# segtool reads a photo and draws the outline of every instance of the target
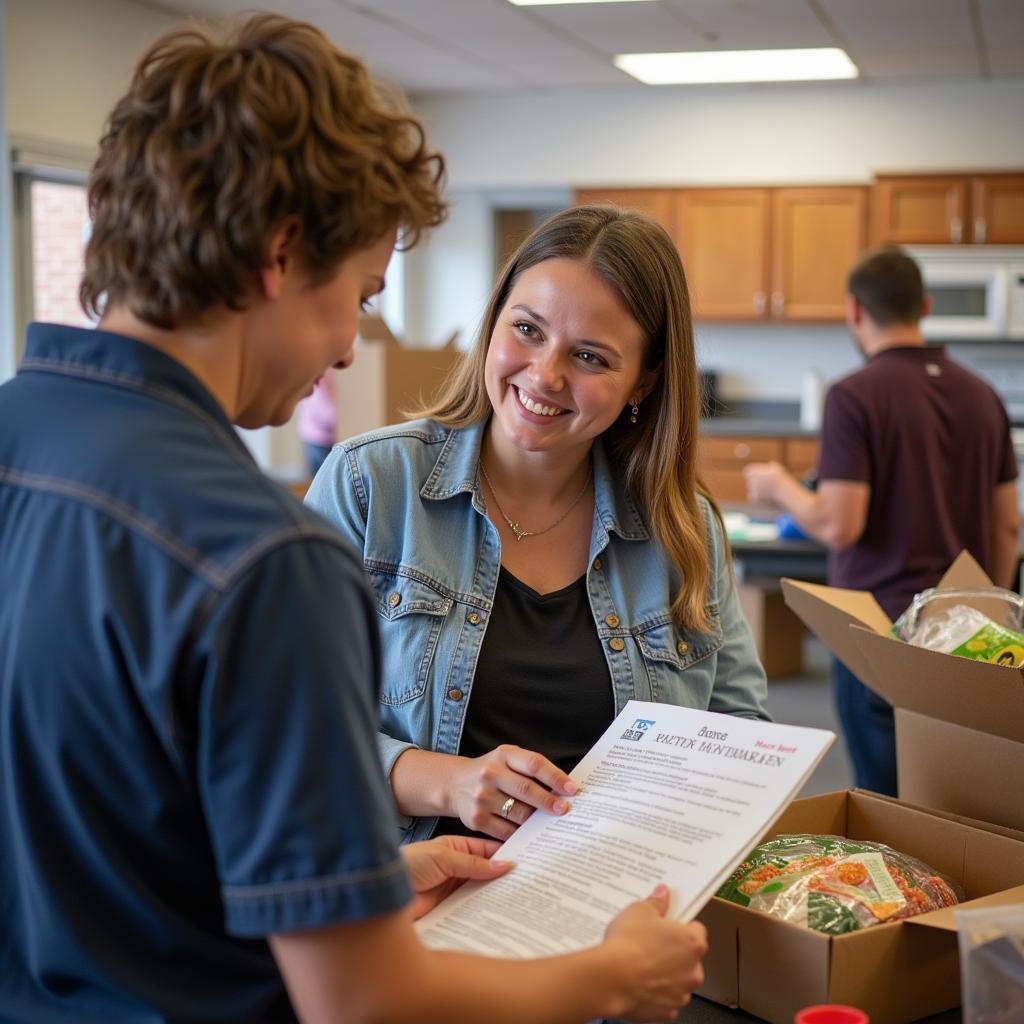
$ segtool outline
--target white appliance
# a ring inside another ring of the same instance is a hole
[[[907,250],[919,263],[927,292],[932,299],[932,312],[920,322],[925,339],[936,341],[1024,341],[1024,249],[987,246],[957,246],[953,247],[914,247]]]

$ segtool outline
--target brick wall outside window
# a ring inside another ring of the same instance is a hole
[[[85,186],[36,180],[31,183],[33,284],[34,298],[33,318],[38,321],[91,327],[91,321],[85,316],[78,302],[78,290],[84,268],[84,247],[88,234],[88,223]]]

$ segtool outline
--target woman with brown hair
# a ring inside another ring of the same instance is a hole
[[[381,749],[408,841],[446,832],[480,832],[504,840],[537,808],[563,814],[576,787],[567,774],[630,697],[763,718],[766,681],[738,603],[720,517],[697,476],[698,382],[687,288],[677,251],[665,232],[649,218],[608,207],[581,207],[558,214],[536,230],[510,259],[493,291],[477,343],[421,419],[357,437],[335,448],[309,492],[307,502],[335,522],[360,553],[377,598],[384,648]]]
[[[0,390],[0,749],[0,1020],[14,1021],[393,1022],[579,1022],[602,1014],[650,1021],[672,1015],[702,978],[703,928],[665,920],[666,893],[636,902],[610,923],[602,944],[572,955],[515,963],[425,949],[411,922],[466,877],[493,879],[508,868],[489,859],[497,844],[458,836],[398,849],[393,803],[374,748],[380,666],[374,607],[358,560],[330,527],[259,472],[233,427],[283,423],[327,368],[350,363],[360,305],[380,290],[398,231],[408,243],[443,219],[442,160],[426,146],[418,123],[381,99],[362,66],[311,26],[262,14],[223,40],[198,30],[173,33],[150,48],[109,119],[88,189],[94,228],[87,250],[82,300],[101,317],[97,331],[33,323],[18,376]]]

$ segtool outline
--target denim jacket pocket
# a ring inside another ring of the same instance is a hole
[[[693,707],[708,707],[714,683],[715,663],[708,660],[724,646],[724,637],[717,606],[707,606],[711,627],[705,632],[681,628],[675,625],[668,616],[661,620],[656,620],[636,631],[636,638],[648,676],[654,701]]]
[[[383,668],[380,701],[385,704],[400,705],[421,696],[426,688],[431,664],[444,621],[455,602],[424,581],[399,572],[383,573],[378,571],[371,574],[370,581],[376,595],[383,657]]]

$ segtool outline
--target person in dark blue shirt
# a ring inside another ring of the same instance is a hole
[[[20,373],[0,393],[0,886],[0,1019],[6,1022],[121,1021],[580,1021],[599,1015],[654,1019],[674,1011],[701,980],[702,928],[664,920],[665,893],[631,906],[610,925],[605,944],[577,955],[519,964],[427,951],[410,924],[464,877],[492,878],[507,868],[488,859],[497,844],[465,838],[414,845],[398,853],[393,803],[376,754],[379,651],[374,610],[357,557],[331,527],[260,473],[233,428],[284,423],[327,368],[350,362],[360,305],[381,288],[398,231],[407,245],[444,218],[441,158],[426,148],[419,124],[379,98],[363,68],[308,25],[261,14],[222,43],[194,29],[165,36],[147,52],[109,119],[88,189],[93,227],[81,291],[84,307],[100,318],[98,331],[32,324]]]

